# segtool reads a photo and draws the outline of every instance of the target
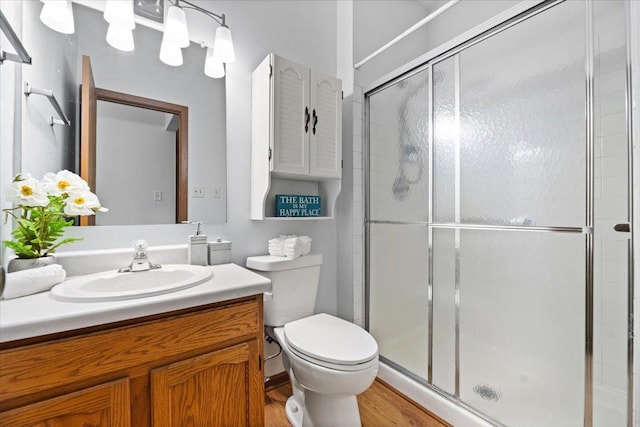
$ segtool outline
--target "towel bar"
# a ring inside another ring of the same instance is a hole
[[[4,34],[17,53],[17,54],[10,53],[0,50],[0,65],[6,60],[22,63],[31,64],[32,60],[25,48],[2,12],[0,10],[0,29]]]
[[[34,94],[46,96],[60,118],[61,119],[57,119],[53,117],[50,117],[49,123],[52,127],[55,124],[59,124],[63,125],[70,126],[71,123],[62,110],[60,105],[54,95],[52,90],[48,90],[40,89],[32,87],[28,82],[25,82],[24,87],[24,94],[28,96],[31,94]]]

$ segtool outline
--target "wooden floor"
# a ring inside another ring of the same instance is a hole
[[[363,427],[411,426],[430,427],[445,427],[449,425],[416,404],[408,400],[379,380],[376,380],[372,386],[365,392],[357,397]],[[291,427],[286,418],[284,406],[287,399],[292,393],[290,384],[286,384],[267,392],[265,400],[265,427]]]

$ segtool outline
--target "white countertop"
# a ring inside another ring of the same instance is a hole
[[[121,301],[97,302],[63,302],[52,299],[49,291],[18,298],[0,301],[0,343],[120,321],[188,308],[272,291],[270,280],[235,264],[223,264],[208,267],[213,271],[213,277],[205,283],[182,290],[155,296]]]

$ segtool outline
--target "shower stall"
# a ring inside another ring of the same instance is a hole
[[[405,68],[365,91],[366,155],[366,326],[379,343],[381,361],[424,385],[427,391],[442,396],[494,424],[516,426],[622,426],[631,425],[632,289],[630,214],[630,149],[628,1],[545,1],[469,39],[460,40],[410,69]]]

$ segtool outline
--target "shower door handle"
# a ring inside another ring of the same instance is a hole
[[[618,224],[615,224],[614,226],[614,230],[618,232],[630,232],[630,224],[626,223],[622,223]]]

